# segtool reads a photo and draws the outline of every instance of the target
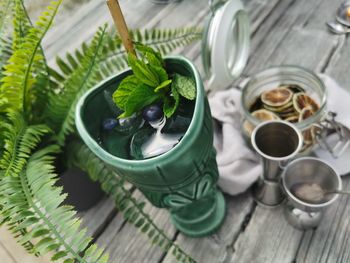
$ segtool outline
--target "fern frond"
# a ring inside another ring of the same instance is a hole
[[[13,29],[12,40],[13,38],[12,49],[13,51],[19,49],[24,42],[25,41],[25,37],[28,33],[31,28],[32,28],[32,24],[27,13],[22,0],[16,0],[12,2],[14,2],[13,11]]]
[[[22,115],[17,112],[9,112],[7,115],[9,118],[0,124],[0,130],[3,130],[2,136],[3,136],[3,149],[2,155],[0,161],[0,169],[4,171],[4,176],[18,176],[22,171],[29,157],[33,150],[37,147],[41,140],[42,136],[49,133],[51,131],[48,126],[43,124],[39,125],[27,125]]]
[[[99,59],[102,54],[102,48],[106,32],[106,25],[96,33],[89,48],[85,51],[79,67],[63,82],[60,94],[52,93],[49,98],[48,117],[58,135],[57,137],[59,145],[63,145],[67,135],[75,131],[74,115],[75,111],[75,107],[79,99],[85,92],[96,84],[99,80],[98,75],[99,73],[97,64]]]
[[[91,238],[87,237],[85,229],[80,229],[81,221],[75,218],[75,211],[70,207],[61,205],[66,196],[62,191],[62,187],[56,187],[57,176],[54,172],[54,167],[53,162],[54,158],[52,154],[57,152],[59,148],[56,146],[51,146],[38,151],[31,156],[27,164],[26,169],[19,177],[12,177],[0,176],[0,205],[2,208],[1,213],[6,223],[15,236],[17,236],[20,244],[24,244],[31,240],[33,246],[30,252],[35,253],[44,254],[51,251],[53,253],[52,260],[60,260],[68,262],[99,263],[105,263],[108,259],[107,255],[103,255],[103,251],[94,245],[90,245]]]
[[[194,41],[202,39],[202,29],[197,27],[184,27],[186,28],[166,29],[159,29],[155,28],[151,29],[137,30],[131,32],[132,37],[133,41],[142,43],[146,45],[150,45],[151,46],[160,52],[164,55],[171,52],[177,48],[183,46],[187,45]],[[112,55],[118,55],[117,53]]]
[[[28,114],[31,112],[31,104],[37,99],[31,95],[30,91],[36,81],[35,70],[35,66],[38,61],[42,61],[43,57],[40,53],[40,45],[43,38],[50,27],[57,12],[59,6],[62,0],[57,1],[59,2],[52,2],[43,13],[36,22],[35,27],[31,27],[25,37],[23,42],[17,43],[17,37],[21,40],[21,36],[15,36],[14,43],[19,46],[14,49],[14,53],[10,58],[8,64],[4,66],[4,76],[2,79],[2,84],[0,88],[1,96],[7,99],[9,108]],[[16,0],[16,8],[20,8],[21,0]]]
[[[31,108],[30,112],[27,112],[29,120],[34,123],[38,123],[42,121],[43,113],[47,103],[48,99],[48,95],[51,89],[49,78],[49,69],[41,44],[37,52],[38,52],[38,57],[42,58],[35,61],[33,65],[33,70],[32,74],[35,75],[35,80],[36,80],[30,90],[30,94],[27,96],[31,98]],[[14,22],[13,38],[20,42],[24,42],[25,37],[33,26],[26,9],[22,0],[17,3]],[[13,43],[13,49],[15,50],[16,43]],[[17,46],[22,47],[18,43]]]
[[[166,252],[171,251],[178,261],[185,262],[196,262],[192,258],[181,249],[178,244],[174,243],[172,239],[167,236],[165,232],[156,225],[148,214],[144,210],[145,202],[136,200],[125,186],[125,180],[117,174],[113,168],[106,164],[93,154],[86,145],[81,142],[76,141],[69,144],[67,152],[69,153],[67,160],[70,165],[77,167],[88,173],[91,179],[100,183],[103,190],[108,194],[114,198],[116,206],[123,215],[126,220],[131,223],[149,238],[153,244],[158,246]]]
[[[154,48],[160,51],[163,55],[173,51],[174,50],[179,47],[184,46],[194,41],[201,39],[202,31],[201,29],[194,27],[187,27],[189,28],[169,29],[151,29],[137,30],[139,29],[129,31],[135,42],[141,42]],[[103,54],[99,60],[98,64],[100,75],[100,80],[107,78],[128,67],[126,54],[124,49],[121,44],[121,38],[115,33],[106,35],[104,45],[102,49]],[[80,64],[87,48],[85,43],[81,48],[72,53],[67,53],[66,59],[61,58],[57,58],[56,62],[61,72],[59,74],[56,70],[52,70],[53,81],[59,83],[70,75],[74,70],[77,64]]]

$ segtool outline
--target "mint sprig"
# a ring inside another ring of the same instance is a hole
[[[169,77],[164,67],[164,62],[159,52],[155,51],[151,48],[138,43],[135,45],[136,49],[140,54],[139,58],[132,54],[128,54],[128,62],[134,74],[123,79],[116,90],[113,94],[113,99],[117,106],[124,111],[118,118],[125,118],[139,112],[146,106],[155,103],[162,103],[164,115],[169,118],[176,112],[180,102],[180,95],[189,100],[194,100],[196,96],[196,89],[194,80],[188,77],[175,73],[170,80]]]
[[[196,89],[192,87],[195,87],[195,83],[193,79],[177,74],[175,74],[173,78],[173,83],[177,90],[179,94],[189,100],[194,100],[196,96]]]
[[[173,83],[171,86],[171,90],[172,96],[166,97],[165,98],[163,106],[163,110],[164,114],[167,118],[171,117],[175,112],[179,104],[180,100],[180,96],[177,89],[175,82],[173,82]]]

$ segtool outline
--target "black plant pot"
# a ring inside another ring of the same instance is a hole
[[[57,183],[58,186],[63,186],[64,192],[68,194],[68,196],[64,202],[66,204],[74,206],[77,211],[83,211],[87,210],[97,204],[106,194],[101,190],[100,184],[92,181],[86,173],[81,170],[77,168],[70,168],[63,172],[62,172],[60,177]]]

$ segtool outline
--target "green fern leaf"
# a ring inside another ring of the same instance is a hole
[[[195,27],[190,27],[185,30],[177,29],[148,29],[142,31],[138,29],[130,31],[131,36],[134,42],[139,42],[152,47],[159,51],[162,51],[163,55],[174,50],[179,47],[186,45],[194,41],[201,39],[202,30]],[[110,35],[106,35],[102,49],[103,53],[99,60],[98,66],[100,69],[101,76],[97,80],[101,81],[101,80],[109,77],[128,67],[126,54],[121,44],[121,40],[119,36],[115,34]],[[79,61],[80,64],[83,58],[83,54],[89,47],[84,43],[81,48],[76,50],[73,54],[68,53],[67,56],[73,57],[75,61]],[[64,62],[69,68],[68,74],[58,74],[67,78],[70,76],[69,71],[72,69],[71,64],[67,58],[68,62]],[[54,82],[58,82],[61,80],[52,75]],[[59,66],[61,73],[64,69]]]
[[[51,131],[46,125],[32,125],[28,126],[25,122],[22,116],[17,112],[8,112],[8,121],[0,124],[4,129],[3,135],[4,137],[4,145],[3,152],[2,156],[0,160],[0,169],[4,170],[4,176],[18,176],[22,171],[31,153],[38,145],[42,137],[43,136]]]
[[[73,71],[73,70],[64,60],[59,57],[56,57],[56,63],[57,65],[64,74],[67,75],[71,74]]]
[[[20,49],[20,45],[24,43],[24,39],[28,32],[32,26],[31,22],[25,10],[23,2],[17,0],[12,2],[14,2],[13,13],[14,13],[13,26],[13,33],[12,40],[13,38],[12,49],[14,51]]]
[[[106,256],[103,256],[103,250],[99,249],[94,245],[90,245],[91,239],[86,236],[86,230],[80,230],[81,221],[74,217],[74,211],[69,207],[59,205],[63,202],[62,195],[62,189],[54,185],[56,181],[56,176],[53,164],[54,159],[52,155],[57,152],[58,146],[51,146],[32,154],[27,163],[25,171],[22,172],[19,177],[5,177],[2,171],[0,175],[0,198],[1,216],[6,219],[6,224],[10,226],[10,230],[19,238],[19,242],[22,244],[34,239],[39,240],[33,244],[30,252],[43,254],[54,250],[53,260],[75,261],[86,263],[95,263],[106,262]]]
[[[8,99],[8,108],[29,114],[31,111],[31,106],[34,99],[30,92],[36,80],[34,73],[35,71],[35,66],[43,59],[40,55],[40,44],[42,40],[52,23],[61,1],[57,2],[51,2],[52,5],[47,8],[47,12],[48,16],[40,16],[35,27],[31,27],[25,37],[15,35],[14,44],[15,42],[14,53],[10,58],[8,64],[4,66],[4,76],[1,81],[3,82],[0,88],[1,97]],[[16,9],[19,9],[22,3],[20,0],[16,0]]]
[[[80,65],[66,80],[63,84],[64,88],[60,94],[52,93],[49,99],[48,116],[52,126],[57,131],[59,144],[63,146],[66,136],[75,131],[74,116],[76,103],[81,96],[99,80],[96,80],[96,75],[98,71],[97,63],[102,53],[102,49],[105,35],[106,25],[98,31],[95,36],[90,47],[87,47],[84,52],[84,57]]]

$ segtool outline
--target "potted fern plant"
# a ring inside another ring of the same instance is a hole
[[[81,221],[76,218],[74,207],[61,205],[66,196],[61,187],[55,186],[58,176],[54,161],[62,152],[67,158],[67,164],[76,166],[87,172],[91,179],[100,183],[103,190],[115,199],[117,208],[122,212],[127,220],[141,229],[152,239],[156,233],[159,242],[154,243],[166,250],[173,250],[175,255],[181,260],[192,261],[191,257],[184,252],[155,225],[151,219],[142,209],[143,205],[134,198],[124,184],[124,179],[117,176],[114,170],[94,156],[77,136],[74,124],[75,106],[81,95],[103,79],[125,68],[125,55],[120,49],[120,37],[106,33],[106,25],[98,30],[90,43],[84,43],[81,49],[67,55],[67,61],[58,58],[57,63],[63,72],[55,71],[47,65],[44,52],[41,47],[41,42],[52,24],[61,2],[52,2],[35,23],[31,23],[21,0],[7,0],[0,3],[1,8],[7,15],[0,16],[1,43],[0,48],[0,157],[0,223],[6,225],[18,240],[29,252],[37,255],[51,253],[53,261],[60,260],[67,262],[108,262],[108,257],[103,250],[92,243],[85,230],[80,227]],[[154,42],[160,43],[158,48],[168,47],[167,42],[179,46],[182,41],[188,43],[198,38],[201,32],[193,28],[176,30],[166,37],[162,33]],[[148,31],[144,32],[134,31],[138,38],[153,33]],[[14,22],[12,26],[7,26],[10,17]],[[10,30],[12,34],[8,36],[5,30]]]

